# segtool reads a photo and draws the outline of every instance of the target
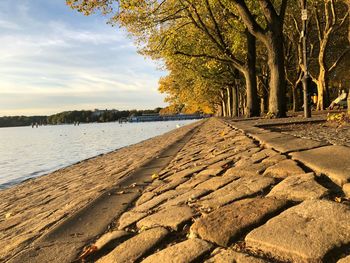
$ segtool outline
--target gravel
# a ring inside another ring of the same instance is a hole
[[[311,139],[319,141],[325,141],[331,144],[336,145],[350,146],[350,125],[338,126],[333,123],[322,122],[324,123],[316,123],[294,124],[290,124],[278,126],[270,127],[266,128],[273,131],[276,131],[288,134],[302,138]]]

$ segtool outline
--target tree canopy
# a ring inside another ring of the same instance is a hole
[[[135,42],[141,54],[157,61],[170,73],[159,80],[159,91],[168,95],[166,99],[174,109],[181,108],[191,111],[215,112],[224,116],[258,116],[267,110],[271,117],[283,117],[288,109],[299,110],[301,106],[301,82],[305,69],[302,59],[301,40],[301,9],[299,1],[275,0],[98,0],[66,0],[67,4],[74,9],[87,15],[98,13],[108,17],[110,25],[124,27]],[[332,86],[350,85],[349,77],[344,74],[349,55],[348,29],[349,11],[343,0],[308,0],[309,7],[308,32],[308,48],[310,60],[310,74],[317,88],[318,101],[316,107],[321,110],[328,106],[331,95]],[[346,77],[340,79],[339,75]]]

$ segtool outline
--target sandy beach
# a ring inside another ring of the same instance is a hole
[[[58,224],[102,194],[131,172],[154,157],[165,148],[180,139],[188,132],[201,123],[197,122],[172,131],[128,147],[123,148],[76,164],[59,170],[50,174],[26,181],[18,185],[5,190],[0,191],[0,261],[4,261],[8,260]]]

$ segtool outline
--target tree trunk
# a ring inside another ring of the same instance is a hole
[[[259,108],[258,96],[257,92],[256,69],[256,38],[246,29],[247,45],[247,69],[244,73],[243,71],[246,82],[247,96],[246,115],[247,117],[258,116],[260,115]]]
[[[317,105],[316,109],[319,110],[323,110],[325,109],[327,104],[328,104],[328,98],[327,83],[326,70],[322,67],[321,66],[317,81],[317,88],[318,94]]]
[[[232,87],[232,117],[238,117],[238,96],[237,92],[238,88],[239,87],[236,86]]]
[[[293,112],[296,112],[300,110],[303,102],[302,103],[302,98],[301,98],[303,94],[301,88],[300,89],[301,82],[299,79],[292,87],[293,106]]]
[[[222,112],[222,116],[225,117],[227,116],[227,112],[225,100],[225,95],[224,90],[221,90],[221,96]]]
[[[292,91],[293,107],[293,112],[299,111],[298,110],[298,102],[297,87],[295,86],[292,87]]]
[[[268,108],[268,89],[267,91],[268,84],[268,80],[267,76],[266,79],[263,75],[258,78],[259,82],[260,103],[260,110],[261,114],[265,114],[267,112]]]
[[[269,96],[269,113],[274,115],[276,117],[286,117],[286,100],[285,96],[286,84],[284,66],[284,57],[283,36],[281,30],[280,34],[276,33],[271,33],[268,48],[268,64],[270,71],[270,78],[269,85],[270,89]]]
[[[245,93],[244,95],[241,91],[239,94],[239,116],[244,116],[245,114],[244,109],[245,111],[246,103],[246,98]]]
[[[324,110],[328,102],[327,89],[327,77],[328,73],[325,64],[325,57],[326,47],[329,39],[329,35],[325,35],[323,40],[321,41],[320,46],[319,56],[318,59],[320,68],[317,80],[317,83],[318,97],[316,110]]]
[[[231,87],[227,87],[226,89],[227,93],[227,115],[228,117],[232,117],[232,91]]]
[[[284,117],[286,114],[286,109],[285,96],[286,84],[284,68],[284,55],[283,32],[283,26],[285,13],[288,1],[286,0],[282,0],[280,6],[279,15],[275,7],[274,9],[273,1],[269,0],[261,0],[257,1],[264,16],[266,21],[266,27],[263,29],[255,19],[255,17],[246,4],[247,1],[237,0],[231,1],[233,2],[243,22],[251,33],[259,40],[263,42],[268,52],[268,63],[271,79],[270,77],[269,110],[270,114],[276,117]]]

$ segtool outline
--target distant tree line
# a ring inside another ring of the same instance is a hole
[[[0,127],[9,127],[28,126],[32,124],[32,123],[36,123],[40,124],[42,123],[46,123],[47,117],[48,116],[29,116],[31,117],[23,116],[7,116],[3,117],[0,117]]]
[[[66,111],[55,114],[48,116],[10,116],[0,117],[0,127],[9,127],[28,126],[33,124],[44,125],[69,124],[75,123],[106,122],[110,122],[117,121],[122,118],[126,118],[132,116],[140,116],[144,114],[155,114],[159,113],[162,108],[156,108],[152,110],[96,110]]]

